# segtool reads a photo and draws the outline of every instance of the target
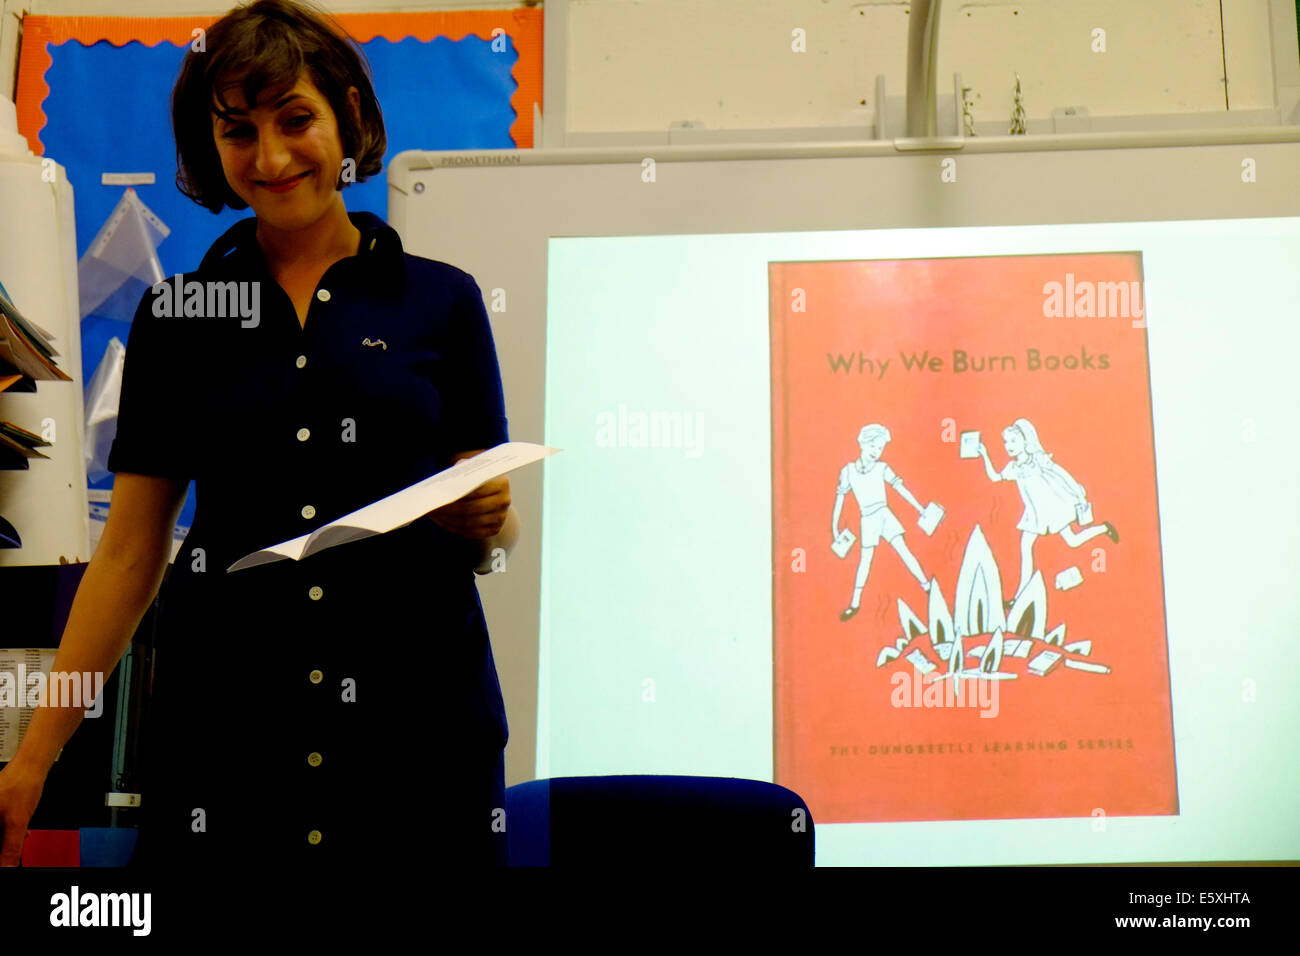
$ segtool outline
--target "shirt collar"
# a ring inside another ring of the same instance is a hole
[[[405,254],[397,232],[376,215],[366,211],[348,213],[349,220],[362,233],[356,260],[363,270],[362,275],[365,280],[375,283],[377,293],[398,297],[403,293],[405,278]],[[241,220],[228,229],[210,248],[202,260],[199,271],[207,271],[237,260],[250,261],[265,269],[265,258],[256,240],[256,216]]]

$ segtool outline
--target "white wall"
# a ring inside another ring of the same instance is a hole
[[[567,21],[568,129],[584,133],[666,129],[673,121],[698,121],[713,129],[872,124],[874,117],[874,77],[884,73],[890,91],[902,94],[909,6],[900,0],[571,0]],[[1082,106],[1097,116],[1224,110],[1226,66],[1230,110],[1273,107],[1273,77],[1267,0],[984,0],[965,3],[947,0],[940,26],[939,86],[947,93],[954,71],[977,93],[976,120],[1003,125],[1010,115],[1015,72],[1020,72],[1029,119],[1046,119],[1055,107]],[[217,14],[235,5],[227,0],[5,0],[0,36],[0,94],[13,94],[18,14],[127,16]],[[330,11],[491,9],[521,6],[507,0],[321,0]],[[1093,28],[1106,30],[1107,53],[1091,52]],[[792,30],[806,31],[807,53],[791,52]]]
[[[891,92],[904,91],[909,8],[904,2],[752,0],[576,0],[571,10],[571,128],[579,131],[665,129],[673,120],[699,120],[709,127],[746,126],[870,125],[874,120],[873,85],[876,74],[884,74]],[[1048,117],[1053,107],[1084,106],[1094,115],[1123,115],[1224,109],[1223,56],[1219,3],[1190,0],[1032,0],[968,3],[948,1],[942,8],[938,73],[941,92],[950,92],[952,74],[958,71],[979,96],[975,119],[1006,124],[1012,109],[1015,72],[1021,75],[1026,110],[1032,118]],[[1224,17],[1233,25],[1232,108],[1273,106],[1264,0],[1227,0]],[[1091,52],[1093,28],[1106,30],[1107,53]],[[807,52],[792,52],[792,30],[805,30]]]

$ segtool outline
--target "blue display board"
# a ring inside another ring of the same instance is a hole
[[[235,222],[253,215],[250,209],[213,214],[182,195],[175,185],[176,162],[170,115],[170,93],[187,49],[165,42],[150,47],[136,41],[118,46],[104,40],[89,46],[73,41],[49,47],[52,63],[45,76],[50,90],[43,107],[48,121],[40,133],[46,154],[64,166],[75,191],[78,257],[83,255],[127,188],[100,184],[103,172],[154,172],[156,184],[134,187],[142,200],[172,231],[158,249],[163,270],[167,275],[194,269],[212,242]],[[510,100],[518,85],[511,72],[519,56],[514,47],[470,35],[456,41],[439,37],[427,42],[412,38],[394,42],[380,37],[361,45],[369,61],[388,136],[386,159],[405,149],[509,148],[515,145],[510,131],[517,117]],[[113,335],[126,343],[130,323],[93,313],[82,322],[83,376],[88,383]],[[384,172],[366,182],[353,184],[343,193],[349,210],[387,215],[387,193]],[[192,520],[194,502],[192,493],[180,518],[183,526]],[[112,476],[90,484],[92,488],[111,488]]]

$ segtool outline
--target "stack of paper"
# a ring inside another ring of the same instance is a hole
[[[0,378],[10,380],[4,387],[17,391],[35,391],[35,380],[73,380],[70,376],[57,367],[52,358],[59,353],[50,345],[51,334],[28,320],[19,311],[0,284]],[[29,388],[20,379],[31,379]]]
[[[54,380],[73,381],[72,377],[57,367],[53,359],[58,353],[51,344],[52,335],[23,316],[0,283],[0,392],[36,392],[36,380]],[[40,436],[12,422],[0,421],[0,470],[27,470],[31,458],[48,458],[35,448],[52,444]],[[21,548],[21,540],[17,531],[9,522],[0,517],[0,548]]]
[[[52,444],[38,435],[11,422],[0,420],[0,469],[17,470],[29,469],[29,459],[49,457],[35,450],[37,446],[48,446]]]

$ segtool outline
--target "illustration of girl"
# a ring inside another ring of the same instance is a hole
[[[1026,587],[1034,573],[1033,548],[1038,536],[1057,533],[1069,547],[1076,548],[1098,535],[1106,534],[1118,544],[1119,536],[1113,525],[1108,522],[1091,526],[1076,532],[1069,527],[1087,501],[1085,489],[1043,449],[1034,426],[1027,419],[1019,418],[1003,431],[1004,448],[1012,459],[1000,474],[995,470],[983,442],[978,446],[989,478],[992,482],[1015,480],[1026,508],[1017,526],[1021,532],[1021,574],[1016,596]],[[1014,597],[1006,603],[1009,608],[1014,602]]]
[[[847,621],[858,612],[861,593],[868,577],[875,548],[881,539],[889,542],[924,590],[928,590],[930,581],[917,560],[903,540],[904,528],[889,508],[886,498],[885,486],[890,484],[918,513],[924,510],[917,500],[904,486],[901,479],[880,457],[886,444],[891,438],[890,432],[882,425],[873,423],[863,427],[858,437],[861,457],[845,465],[839,475],[832,522],[832,540],[839,536],[839,521],[845,495],[852,491],[860,508],[860,560],[850,606],[840,616],[841,621]]]

